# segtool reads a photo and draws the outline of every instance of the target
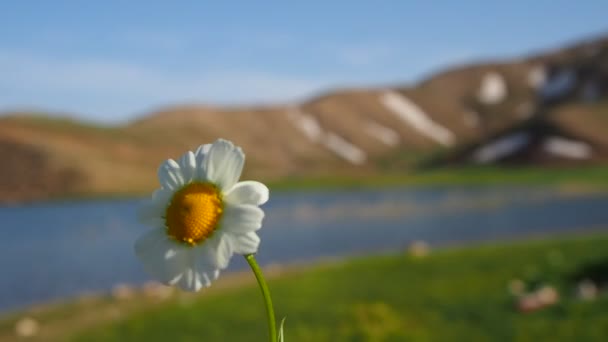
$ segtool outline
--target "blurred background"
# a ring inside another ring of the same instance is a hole
[[[608,33],[606,2],[471,2],[438,5],[395,1],[287,4],[283,2],[206,4],[195,0],[170,3],[109,1],[93,3],[59,1],[34,4],[18,2],[0,4],[0,240],[0,340],[189,340],[194,339],[247,341],[265,338],[264,311],[245,261],[237,257],[216,285],[197,295],[188,295],[160,285],[146,275],[133,254],[133,241],[147,229],[136,221],[136,208],[158,185],[156,171],[161,162],[221,137],[241,145],[248,156],[243,178],[264,181],[271,189],[258,259],[270,277],[279,317],[287,315],[286,338],[290,341],[580,340],[603,341],[608,338]]]

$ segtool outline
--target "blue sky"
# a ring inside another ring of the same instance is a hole
[[[367,1],[310,1],[293,4],[282,1],[219,2],[191,1],[160,2],[148,1],[52,1],[42,2],[10,1],[0,2],[0,111],[31,109],[47,111],[94,121],[117,122],[128,120],[163,106],[184,103],[202,103],[231,105],[277,103],[296,101],[335,87],[367,86],[410,83],[449,65],[481,59],[516,57],[608,32],[608,1],[508,1],[490,4],[486,1],[451,2]]]

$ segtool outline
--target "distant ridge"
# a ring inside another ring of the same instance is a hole
[[[352,176],[405,171],[421,166],[432,167],[459,164],[528,164],[554,166],[602,163],[608,160],[608,37],[599,37],[562,49],[511,61],[468,65],[447,70],[409,87],[339,90],[322,94],[300,104],[252,107],[175,106],[152,113],[124,126],[106,127],[24,113],[10,113],[0,118],[0,201],[19,201],[61,196],[102,195],[149,191],[156,185],[156,169],[161,161],[169,157],[177,158],[186,150],[221,137],[229,139],[242,146],[247,154],[246,176],[269,180],[293,176],[317,176],[343,174]]]

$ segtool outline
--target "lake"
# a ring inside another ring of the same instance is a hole
[[[585,194],[556,189],[512,187],[487,188],[444,188],[286,193],[274,194],[265,206],[266,218],[260,233],[262,241],[258,258],[261,264],[311,261],[320,258],[403,250],[414,240],[423,240],[433,245],[440,245],[582,231],[589,229],[608,229],[608,193]],[[140,284],[149,280],[133,253],[133,243],[147,228],[137,222],[135,212],[141,200],[103,200],[95,201],[41,203],[27,205],[0,207],[0,226],[3,236],[0,240],[0,267],[3,272],[0,282],[0,312],[85,293],[107,291],[119,283]],[[228,270],[244,269],[247,264],[237,256]]]

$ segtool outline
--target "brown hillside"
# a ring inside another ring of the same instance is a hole
[[[415,86],[378,89],[356,89],[331,92],[291,106],[239,108],[220,108],[195,105],[166,108],[122,127],[100,127],[63,119],[52,119],[29,114],[9,113],[0,118],[0,157],[3,162],[0,187],[0,200],[9,201],[86,194],[112,194],[150,191],[156,184],[156,169],[161,161],[169,157],[178,158],[184,151],[223,136],[244,147],[248,160],[245,177],[267,180],[290,176],[310,176],[341,173],[354,175],[381,172],[389,168],[397,170],[414,166],[441,150],[450,162],[474,162],[484,146],[487,159],[496,162],[507,160],[529,163],[558,159],[564,163],[603,162],[606,158],[608,119],[608,38],[578,44],[569,48],[518,60],[465,66],[439,73]],[[522,144],[508,155],[488,156],[496,140],[525,129],[530,145]],[[575,152],[585,148],[590,145],[593,155],[572,158],[558,150],[565,146]],[[543,154],[545,150],[559,153],[548,157]],[[539,157],[516,158],[515,154]],[[551,128],[528,130],[531,126]],[[435,160],[434,165],[441,165],[441,160]]]

